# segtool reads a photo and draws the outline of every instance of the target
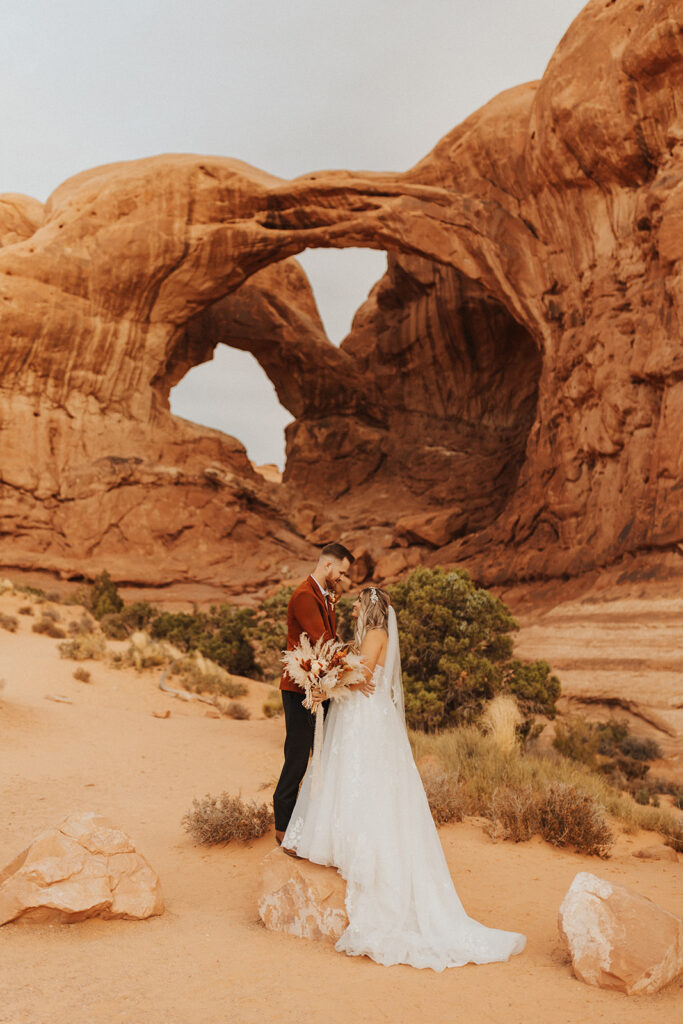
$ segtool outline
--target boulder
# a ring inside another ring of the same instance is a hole
[[[574,972],[579,979],[594,986],[618,990],[627,994],[653,994],[683,973],[683,920],[625,886],[607,881],[587,872],[580,872],[575,877],[560,907],[558,921],[559,929],[571,955]]]
[[[277,848],[265,858],[258,907],[260,919],[268,929],[287,933],[299,937],[336,942],[348,924],[345,903],[346,884],[334,868],[314,864],[306,860],[292,858]]]
[[[144,857],[136,851],[131,839],[102,816],[89,812],[69,815],[58,827],[42,832],[31,844],[0,872],[0,925],[13,921],[70,923],[97,916],[104,918],[142,919],[163,913],[164,905],[159,879]]]

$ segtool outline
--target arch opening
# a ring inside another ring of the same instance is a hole
[[[452,513],[447,530],[449,539],[484,528],[499,515],[515,488],[535,414],[542,360],[537,342],[497,295],[454,267],[420,256],[388,251],[387,271],[355,314],[352,327],[337,349],[328,339],[308,280],[297,260],[287,257],[256,272],[238,289],[197,313],[179,330],[166,369],[155,384],[167,397],[171,387],[196,365],[211,358],[218,345],[226,345],[254,356],[272,383],[281,406],[295,418],[286,427],[286,460],[283,478],[293,504],[300,500],[324,506],[340,522],[359,520],[373,527],[449,508]]]

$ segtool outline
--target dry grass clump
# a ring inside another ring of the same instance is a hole
[[[262,706],[262,712],[266,718],[271,718],[280,716],[283,712],[283,708],[281,695],[281,691],[277,689],[273,689]]]
[[[37,634],[41,634],[56,639],[64,639],[66,635],[65,631],[51,618],[44,615],[32,625],[32,631]]]
[[[207,796],[202,800],[194,799],[192,809],[186,813],[182,820],[183,827],[197,842],[205,844],[228,842],[232,840],[243,842],[258,838],[266,833],[274,819],[271,807],[265,803],[258,805],[253,801],[245,802],[239,796],[234,797],[224,792],[220,797]]]
[[[225,711],[226,715],[237,720],[246,720],[250,718],[250,711],[243,703],[233,700],[229,702]]]
[[[462,820],[468,809],[466,797],[455,776],[444,771],[429,762],[420,768],[420,773],[434,822],[438,826],[454,821],[458,822]]]
[[[495,793],[500,812],[501,829],[506,829],[502,806],[516,802],[499,791],[511,791],[518,795],[515,799],[521,805],[520,816],[524,816],[524,788],[529,787],[543,800],[552,788],[556,794],[553,805],[556,814],[564,816],[567,811],[561,809],[570,799],[562,800],[556,792],[566,793],[564,787],[571,788],[578,798],[589,797],[595,804],[584,804],[586,812],[594,806],[619,820],[627,831],[635,831],[640,828],[658,831],[674,849],[683,849],[683,830],[680,823],[670,811],[650,806],[640,806],[627,794],[618,790],[602,775],[590,769],[587,765],[568,759],[556,752],[546,754],[526,753],[517,746],[506,754],[490,736],[484,736],[476,726],[464,726],[431,735],[420,732],[411,732],[410,737],[416,761],[432,760],[459,782],[467,808],[466,813],[490,816]],[[549,836],[555,834],[550,821],[544,827]],[[514,806],[505,812],[512,817],[515,813]],[[526,828],[522,821],[515,828]]]
[[[511,751],[518,745],[518,727],[523,723],[523,717],[514,698],[507,694],[499,694],[486,705],[480,720],[484,731],[501,750],[505,752]]]
[[[182,657],[181,652],[167,641],[151,639],[145,631],[137,631],[131,635],[128,648],[122,652],[116,652],[111,659],[113,664],[119,667],[133,666],[139,671],[146,668],[163,666],[174,660]]]
[[[19,623],[17,617],[4,613],[0,613],[0,627],[10,632],[16,632]]]
[[[34,612],[32,606],[28,605],[24,605],[19,608],[18,611],[19,614],[24,615],[33,616]]]
[[[91,683],[91,672],[81,667],[78,668],[73,671],[73,678],[80,682],[87,683]]]
[[[59,645],[59,652],[61,657],[79,661],[84,660],[102,660],[106,654],[106,643],[104,637],[99,634],[92,633],[78,636]]]
[[[508,839],[516,842],[528,840],[533,834],[540,834],[547,842],[557,846],[571,846],[581,853],[606,857],[614,841],[614,836],[606,822],[603,809],[594,798],[562,783],[550,787],[546,793],[540,793],[528,785],[516,790],[506,786],[495,792],[487,809],[487,815],[490,819],[487,830],[493,839]]]
[[[225,669],[195,650],[192,654],[181,658],[173,667],[173,673],[179,675],[184,687],[192,692],[205,693],[211,693],[230,698],[245,696],[248,692],[248,688],[245,684],[234,679]]]
[[[571,786],[560,784],[550,787],[544,799],[539,802],[539,831],[546,841],[557,846],[571,846],[580,852],[605,858],[614,842],[614,836],[605,820],[603,809],[594,798],[587,794],[578,792]]]
[[[526,841],[539,831],[538,793],[529,785],[516,789],[505,786],[495,791],[488,807],[489,822],[486,829],[493,839],[507,839],[515,842]]]

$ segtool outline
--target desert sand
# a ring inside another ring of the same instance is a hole
[[[269,802],[280,767],[284,722],[259,717],[267,685],[250,681],[250,721],[208,718],[206,705],[178,701],[158,691],[158,673],[115,669],[90,661],[91,684],[74,680],[75,662],[59,659],[56,640],[31,634],[32,617],[21,615],[18,633],[0,632],[0,704],[2,803],[0,866],[4,866],[41,831],[76,810],[96,810],[127,831],[161,877],[167,906],[163,916],[142,922],[92,920],[73,925],[6,925],[0,929],[0,1024],[201,1024],[378,1021],[542,1022],[550,1024],[669,1024],[680,1018],[683,988],[680,980],[655,997],[631,997],[591,988],[574,979],[557,930],[558,907],[576,872],[585,870],[630,887],[683,916],[683,863],[641,861],[633,852],[660,840],[653,834],[620,835],[609,861],[552,848],[537,838],[525,844],[493,843],[477,818],[443,828],[440,834],[454,881],[469,913],[489,925],[522,931],[529,937],[526,951],[508,963],[452,969],[441,974],[404,967],[383,968],[366,959],[346,958],[329,946],[266,931],[256,912],[261,862],[274,845],[272,832],[247,846],[198,847],[182,829],[180,820],[194,798],[226,791]],[[27,599],[7,594],[0,597],[0,611],[14,613]],[[171,717],[159,720],[153,713],[168,711]],[[49,700],[58,695],[72,703]]]

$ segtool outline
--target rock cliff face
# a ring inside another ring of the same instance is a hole
[[[203,580],[237,591],[296,573],[316,542],[339,534],[364,553],[363,572],[387,576],[420,561],[466,563],[486,583],[580,572],[641,550],[675,547],[682,538],[683,353],[680,340],[683,242],[683,125],[679,111],[683,74],[683,12],[674,2],[592,1],[563,36],[542,80],[502,93],[456,128],[407,174],[320,172],[286,182],[231,159],[166,156],[97,168],[64,182],[43,207],[24,196],[0,196],[0,426],[2,430],[0,564],[90,573],[106,566],[120,579],[164,583],[179,579]],[[218,342],[249,350],[258,358],[296,421],[288,428],[286,477],[279,487],[255,473],[240,442],[171,416],[168,392],[190,366],[209,358]],[[326,339],[308,283],[292,257],[308,246],[385,248],[390,262],[339,350]]]

